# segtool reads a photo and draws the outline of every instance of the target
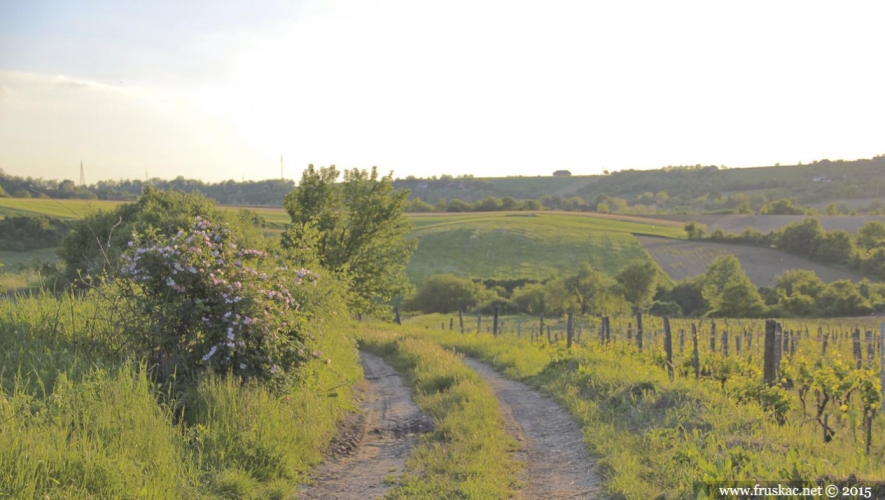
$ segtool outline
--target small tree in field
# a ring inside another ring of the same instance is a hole
[[[483,295],[482,285],[465,278],[458,277],[451,274],[442,274],[428,277],[420,287],[417,293],[404,303],[406,309],[420,311],[426,313],[447,313],[455,311],[465,311],[476,306]]]
[[[616,279],[620,286],[626,300],[631,304],[635,311],[640,311],[646,309],[651,303],[655,293],[658,273],[657,269],[653,263],[649,261],[631,264],[617,275]]]
[[[738,259],[731,255],[718,257],[709,265],[705,274],[699,278],[702,284],[702,293],[704,298],[711,306],[710,315],[722,317],[757,317],[763,315],[766,310],[765,302],[742,268]]]
[[[380,178],[375,167],[369,172],[357,169],[345,170],[342,183],[336,182],[340,174],[333,166],[316,169],[311,164],[303,173],[298,187],[286,196],[284,205],[293,222],[282,238],[284,247],[312,255],[321,266],[349,284],[349,303],[354,312],[379,313],[385,311],[394,297],[402,295],[409,290],[409,282],[404,269],[417,242],[405,238],[412,226],[404,214],[409,191],[394,192],[392,174]]]

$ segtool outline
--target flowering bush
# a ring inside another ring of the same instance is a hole
[[[304,269],[290,269],[283,265],[273,266],[265,251],[238,248],[226,226],[197,217],[191,230],[166,239],[136,236],[123,256],[122,267],[116,285],[131,304],[145,314],[136,335],[138,342],[166,377],[174,372],[190,374],[209,369],[219,372],[231,372],[242,377],[283,383],[291,380],[300,365],[312,355],[307,345],[308,337],[305,333],[306,318],[289,289],[315,281],[316,275]]]

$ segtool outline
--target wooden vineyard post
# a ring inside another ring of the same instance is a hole
[[[724,356],[727,357],[729,356],[729,342],[728,333],[727,329],[724,329],[722,335],[722,351]]]
[[[462,312],[459,308],[458,314],[459,324],[461,333],[463,334],[464,332],[464,325]]]
[[[643,344],[643,334],[642,317],[642,313],[637,313],[636,317],[637,323],[637,330],[636,339],[637,345],[639,352],[642,352]]]
[[[566,335],[567,339],[567,343],[566,347],[571,348],[574,338],[574,316],[572,312],[569,312],[567,319],[567,330]]]
[[[777,326],[775,320],[767,320],[766,323],[764,347],[764,382],[770,386],[774,384],[777,378],[776,369],[776,332]]]
[[[685,330],[681,328],[680,327],[679,334],[679,341],[680,355],[684,354],[685,334]]]
[[[737,336],[736,334],[736,353],[739,358],[742,354],[742,335],[738,334]]]
[[[494,309],[493,326],[493,335],[496,336],[498,335],[499,323],[499,306],[496,305]]]
[[[861,343],[860,338],[860,329],[856,327],[852,335],[853,351],[854,358],[856,362],[856,366],[859,370],[862,365]]]
[[[610,318],[606,316],[604,319],[605,331],[605,340],[606,344],[610,344],[611,342],[611,331]]]
[[[828,348],[829,333],[825,333],[823,337],[822,344],[822,355],[826,356],[827,346]]]
[[[551,333],[551,328],[548,324],[547,329],[547,337],[548,343],[550,343],[552,342]]]
[[[540,324],[539,331],[538,340],[541,340],[543,338],[544,330],[544,314],[542,311],[540,314]]]
[[[394,311],[395,315],[395,322],[397,325],[401,325],[402,324],[400,315],[398,307],[395,307]]]
[[[784,353],[789,353],[789,339],[792,332],[788,330],[781,329],[782,334],[781,340],[782,344],[779,359],[779,363],[782,358]]]
[[[867,355],[868,367],[872,368],[874,357],[874,351],[873,332],[868,329],[865,333],[866,337],[867,351]]]
[[[454,318],[450,318],[449,326],[449,330],[451,331],[453,330],[454,322]]]
[[[479,312],[477,312],[477,333],[478,335],[481,331],[481,313]]]
[[[774,359],[775,369],[774,367],[775,378],[777,378],[779,371],[779,367],[782,354],[782,338],[783,332],[780,324],[775,321],[775,338],[774,355]]]
[[[885,323],[880,323],[880,376],[882,395],[882,400],[885,401]],[[882,411],[885,412],[885,405],[882,405]]]
[[[710,352],[715,354],[716,350],[716,325],[715,320],[711,320],[711,325],[710,348]]]
[[[633,331],[632,323],[628,322],[627,332],[626,336],[626,340],[627,344],[630,344],[632,339]]]
[[[752,330],[748,330],[747,332],[746,330],[747,346],[747,350],[750,351],[752,350],[752,345],[753,335]]]
[[[669,319],[667,316],[663,316],[664,336],[664,345],[666,356],[668,375],[672,381],[674,375],[673,364],[672,339],[671,329]]]
[[[693,354],[692,361],[696,380],[699,379],[700,372],[699,367],[699,358],[698,337],[697,328],[695,323],[692,323],[692,332]]]

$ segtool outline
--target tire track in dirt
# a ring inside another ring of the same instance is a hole
[[[394,369],[377,356],[361,351],[360,356],[365,375],[362,391],[361,413],[349,415],[330,447],[329,455],[325,461],[311,472],[312,483],[299,489],[298,498],[329,500],[360,500],[381,497],[392,487],[386,483],[385,478],[398,476],[404,471],[405,464],[417,439],[417,434],[429,431],[432,426],[432,419],[421,414],[411,398],[410,392]]]
[[[466,357],[463,361],[485,380],[499,401],[507,432],[523,445],[518,457],[526,462],[525,489],[520,492],[520,498],[531,499],[583,499],[600,497],[602,493],[601,481],[597,474],[595,463],[590,457],[583,442],[583,435],[579,425],[565,410],[551,399],[525,384],[504,378],[488,365]]]

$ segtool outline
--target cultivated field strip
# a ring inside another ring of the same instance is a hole
[[[485,380],[499,401],[507,432],[516,438],[523,447],[520,458],[526,462],[526,488],[520,492],[520,498],[533,499],[584,499],[600,496],[601,488],[594,461],[590,457],[583,442],[581,427],[566,411],[553,401],[525,384],[503,378],[488,365],[465,357],[465,363]]]
[[[382,497],[391,487],[392,482],[385,479],[398,476],[404,470],[406,462],[416,442],[418,433],[428,431],[432,425],[430,419],[422,415],[413,401],[409,390],[403,383],[397,372],[379,357],[362,351],[360,355],[367,384],[364,392],[360,418],[355,429],[347,429],[347,451],[343,453],[333,449],[328,459],[311,473],[314,484],[306,486],[299,491],[299,498],[331,500],[359,500]]]
[[[835,268],[803,258],[772,249],[742,245],[734,245],[683,240],[677,240],[636,235],[636,239],[641,243],[666,273],[675,281],[691,278],[705,272],[707,266],[718,256],[733,255],[739,259],[743,268],[755,286],[774,286],[777,277],[790,269],[814,270],[825,283],[843,279],[858,281],[864,277],[858,273]]]
[[[764,233],[780,229],[789,224],[798,223],[811,216],[799,215],[768,215],[734,214],[717,215],[703,214],[692,214],[690,215],[652,215],[644,216],[648,219],[681,223],[693,221],[706,225],[709,233],[718,228],[727,233],[742,233],[745,228],[749,227]],[[854,235],[866,222],[872,221],[885,222],[885,216],[832,216],[820,215],[812,217],[822,222],[820,223],[826,231],[844,230]]]

